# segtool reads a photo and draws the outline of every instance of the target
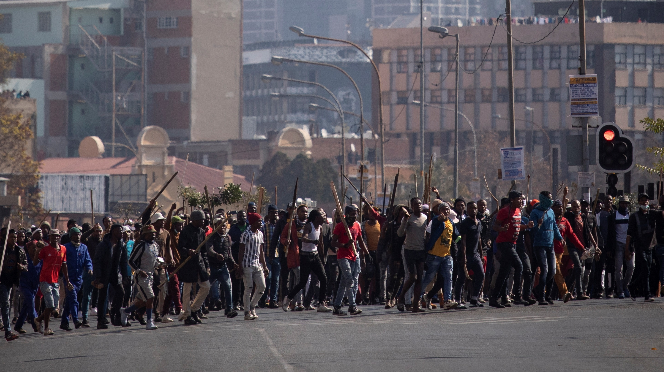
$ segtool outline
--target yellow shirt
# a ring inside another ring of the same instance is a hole
[[[370,251],[376,251],[377,249],[381,231],[380,232],[381,227],[377,220],[373,225],[368,223],[364,223],[364,230],[366,235],[367,243],[367,249]]]
[[[444,221],[445,227],[443,232],[439,238],[435,243],[433,247],[428,253],[437,256],[441,257],[445,257],[450,255],[450,251],[452,239],[453,230],[451,221],[448,219]]]

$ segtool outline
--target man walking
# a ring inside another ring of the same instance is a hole
[[[67,260],[67,267],[70,281],[75,289],[66,292],[66,298],[61,319],[60,329],[67,331],[71,331],[68,318],[70,314],[76,329],[80,328],[82,324],[78,319],[78,313],[79,307],[78,296],[83,284],[83,278],[85,274],[93,275],[93,267],[91,258],[86,245],[81,243],[81,231],[76,227],[72,227],[69,231],[69,242],[65,244]]]
[[[654,302],[650,290],[650,270],[652,263],[652,255],[653,239],[655,228],[656,212],[649,209],[649,196],[643,193],[638,195],[639,210],[630,216],[628,226],[625,248],[625,257],[629,259],[634,255],[637,269],[637,274],[633,281],[629,286],[629,290],[632,300],[636,302],[637,290],[639,286],[646,302]],[[634,249],[630,249],[630,244],[633,244]]]
[[[178,319],[183,320],[185,325],[194,325],[202,322],[197,313],[208,294],[210,289],[209,276],[209,264],[207,258],[207,249],[203,244],[198,251],[198,248],[205,239],[205,232],[204,225],[205,215],[201,210],[196,210],[191,213],[190,222],[182,231],[179,238],[178,251],[181,258],[190,257],[189,261],[183,265],[178,273],[180,281],[184,283],[182,296],[183,300],[183,310]],[[195,290],[196,284],[200,287],[193,301],[190,300],[192,290]]]
[[[414,284],[414,292],[415,296],[419,296],[421,290],[426,254],[424,250],[424,241],[426,233],[427,221],[427,216],[422,211],[422,201],[417,197],[410,200],[413,216],[406,213],[397,232],[398,236],[405,236],[404,247],[404,260],[409,275],[403,286],[397,306],[399,311],[405,311],[405,294]],[[420,312],[425,310],[420,308],[419,297],[414,299],[412,307],[412,312]]]
[[[108,329],[108,321],[106,318],[106,314],[108,306],[107,299],[112,287],[113,297],[111,301],[111,323],[116,326],[121,326],[120,311],[124,295],[123,283],[126,283],[129,279],[127,273],[127,252],[122,237],[122,226],[115,222],[110,228],[109,233],[105,235],[103,240],[97,247],[93,261],[93,270],[95,279],[94,283],[99,290],[97,321],[97,329]]]
[[[244,320],[254,320],[258,318],[255,309],[265,289],[265,278],[269,273],[265,260],[265,256],[263,252],[264,243],[263,234],[260,230],[262,223],[262,219],[259,214],[250,212],[248,215],[248,221],[250,226],[242,235],[240,241],[239,259],[242,265],[238,270],[243,274],[244,288]],[[252,296],[255,283],[256,287],[255,292]]]
[[[10,308],[10,291],[13,286],[19,284],[19,280],[22,272],[27,271],[27,261],[25,253],[16,243],[16,239],[17,235],[14,229],[8,230],[4,227],[0,233],[0,249],[6,245],[5,251],[0,253],[4,256],[2,267],[0,267],[0,303],[2,320],[4,327],[6,341],[11,341],[19,337],[11,331],[11,324],[9,316]]]
[[[542,191],[539,195],[539,202],[534,208],[530,214],[530,219],[534,224],[531,230],[531,238],[533,246],[533,250],[540,268],[540,273],[539,282],[534,291],[534,295],[540,304],[548,304],[547,300],[551,298],[551,292],[556,272],[556,260],[554,248],[554,240],[562,241],[563,239],[556,222],[556,217],[552,208],[554,205],[552,198],[552,194],[548,191]],[[569,301],[569,295],[566,295],[565,302]],[[524,302],[531,299],[524,298]],[[562,204],[556,206],[557,208],[562,206]]]

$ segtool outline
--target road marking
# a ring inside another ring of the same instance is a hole
[[[262,327],[259,331],[262,334],[266,341],[270,350],[272,353],[278,360],[282,365],[284,368],[284,370],[290,372],[294,370],[292,366],[286,362],[281,353],[278,351],[273,342],[267,333]]]

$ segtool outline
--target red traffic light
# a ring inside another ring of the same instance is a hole
[[[615,137],[615,133],[614,131],[609,129],[610,130],[606,130],[603,135],[604,139],[608,141],[612,141]]]

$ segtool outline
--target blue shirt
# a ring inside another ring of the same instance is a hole
[[[37,265],[34,265],[32,259],[28,253],[26,248],[26,253],[28,265],[28,270],[21,273],[19,283],[20,287],[33,289],[36,291],[39,286],[39,277],[42,265],[42,261],[40,260]]]
[[[86,245],[81,243],[76,249],[72,242],[65,244],[67,261],[67,265],[69,280],[74,286],[81,286],[83,282],[83,275],[85,272],[93,270],[92,261]]]
[[[535,207],[531,212],[530,219],[534,222],[534,226],[531,230],[531,236],[533,243],[532,242],[533,247],[553,247],[554,243],[554,239],[560,241],[563,239],[558,228],[553,210],[550,209],[543,211]],[[539,220],[542,219],[543,221],[541,226],[539,226]]]
[[[127,253],[128,257],[130,257],[134,247],[134,240],[128,240],[126,244]],[[127,269],[128,277],[130,277],[131,278],[133,270],[132,269],[130,265],[127,265]]]

